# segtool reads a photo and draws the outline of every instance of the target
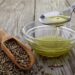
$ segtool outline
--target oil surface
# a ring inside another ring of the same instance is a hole
[[[71,48],[71,44],[70,41],[65,39],[61,37],[52,36],[49,36],[45,37],[38,38],[38,40],[33,43],[31,43],[32,48],[38,53],[39,53],[46,56],[51,56],[49,55],[54,56],[59,56],[59,55],[67,53],[70,49]]]
[[[61,15],[59,16],[55,16],[47,17],[44,19],[43,20],[44,23],[57,24],[59,24],[67,22],[70,20],[70,16],[67,16]]]

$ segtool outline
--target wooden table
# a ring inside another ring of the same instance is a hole
[[[27,25],[27,23],[29,23],[33,21],[38,21],[38,17],[41,16],[39,15],[45,12],[49,12],[53,10],[62,10],[69,6],[73,3],[75,2],[75,0],[0,0],[0,27],[2,27],[8,31],[6,32],[8,32],[13,35],[16,36],[18,36],[21,40],[22,38],[21,34],[20,32],[23,26]],[[54,59],[46,59],[46,61],[42,61],[42,60],[43,59],[38,57],[37,59],[40,64],[44,65],[44,67],[45,71],[50,73],[52,75],[75,75],[75,50],[73,49],[69,54],[68,56],[64,57],[65,56]],[[73,14],[72,21],[68,24],[70,24],[72,29],[75,29],[75,14]],[[48,64],[49,66],[54,65],[60,65],[58,64],[64,65],[53,69],[51,68],[47,68]],[[40,74],[39,74],[37,75],[42,75]]]

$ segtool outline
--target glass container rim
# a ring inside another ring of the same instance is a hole
[[[29,33],[29,32],[35,29],[45,27],[51,27],[48,25],[34,26],[35,27],[31,28],[26,32],[25,33],[25,29],[28,25],[28,24],[24,26],[23,25],[22,32],[23,34],[30,39],[34,40],[38,40],[38,38],[35,38],[27,34]],[[61,28],[65,29],[73,33],[75,33],[75,31],[74,30],[64,26],[61,26]],[[71,40],[73,39],[68,39]],[[34,23],[33,21],[32,23]],[[40,39],[39,38],[39,40],[40,40]]]

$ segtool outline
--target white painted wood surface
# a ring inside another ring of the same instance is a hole
[[[19,33],[21,28],[27,23],[33,20],[34,10],[34,0],[0,0],[0,26],[4,27],[8,32],[13,34],[16,35],[18,34],[16,33]]]
[[[0,0],[0,27],[2,27],[6,29],[9,33],[16,36],[18,35],[20,37],[21,34],[20,33],[22,27],[28,23],[35,20],[36,21],[38,21],[38,17],[43,13],[55,10],[62,10],[64,9],[74,2],[75,0]],[[74,75],[75,73],[75,63],[74,65],[75,61],[75,51],[73,50],[68,57],[64,57],[57,59],[53,59],[47,60],[51,62],[49,63],[50,62],[46,62],[50,64],[54,62],[56,62],[56,64],[63,63],[64,66],[62,68],[58,68],[53,70],[50,69],[47,71],[51,72],[52,75]],[[72,20],[70,24],[71,24],[73,29],[75,29],[74,26],[75,28],[75,16],[73,16]],[[40,60],[42,59],[38,58],[39,62],[40,62]],[[45,68],[46,70],[48,69],[46,68]],[[75,15],[74,13],[73,15]]]

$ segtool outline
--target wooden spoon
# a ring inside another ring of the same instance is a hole
[[[31,68],[35,61],[35,59],[30,47],[29,47],[21,42],[15,37],[10,36],[2,29],[0,29],[0,39],[1,47],[2,49],[11,60],[18,68],[25,70],[27,70]],[[24,64],[20,65],[17,61],[16,58],[9,48],[7,48],[7,45],[6,47],[5,42],[8,42],[6,41],[10,40],[13,39],[25,50],[26,53],[27,51],[28,56],[29,54],[30,62],[29,66],[26,67],[26,64]]]

